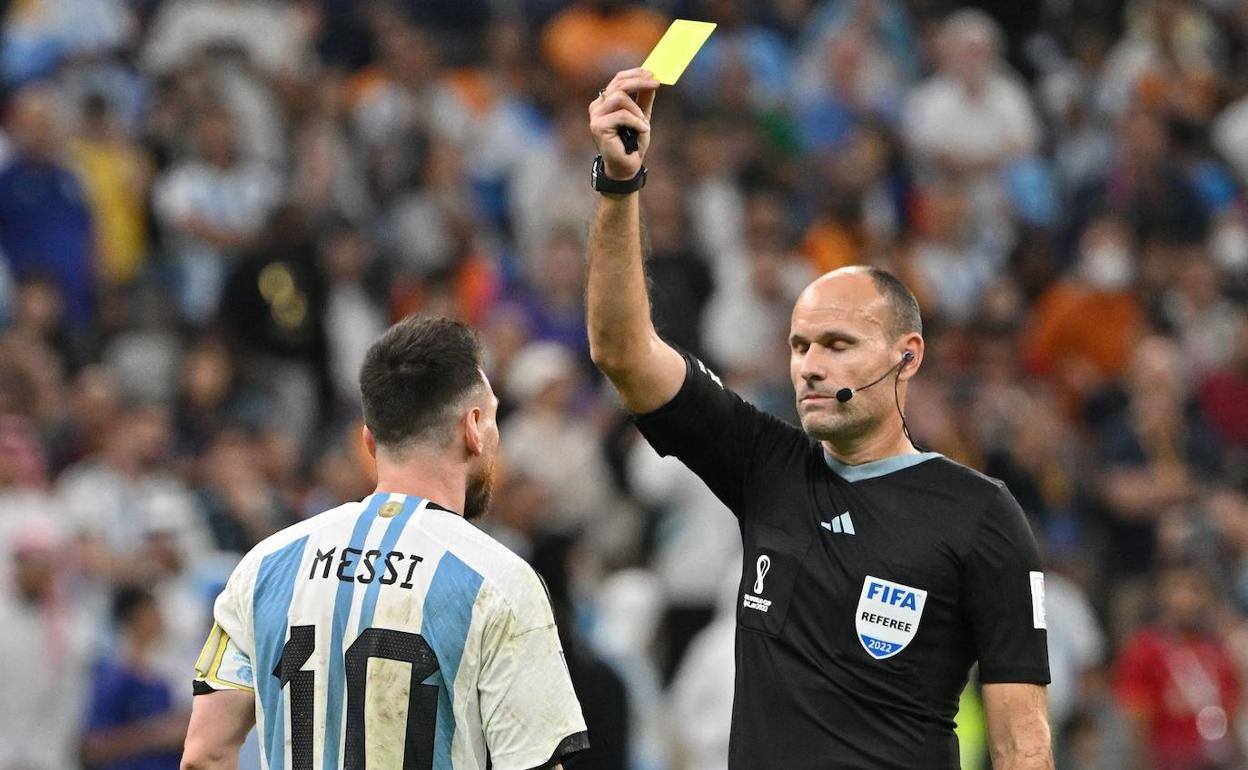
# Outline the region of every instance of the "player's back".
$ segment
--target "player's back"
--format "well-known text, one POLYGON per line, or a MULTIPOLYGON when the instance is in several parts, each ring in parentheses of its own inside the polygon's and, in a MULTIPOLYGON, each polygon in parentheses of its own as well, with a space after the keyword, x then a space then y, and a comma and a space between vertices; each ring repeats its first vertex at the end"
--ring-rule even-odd
POLYGON ((337 508, 289 528, 261 543, 240 563, 216 606, 217 629, 200 660, 201 689, 249 685, 247 668, 253 669, 258 731, 267 766, 275 770, 357 770, 383 768, 458 770, 487 768, 531 768, 585 746, 585 729, 562 656, 548 600, 538 577, 526 563, 458 515, 416 497, 381 493, 337 508))

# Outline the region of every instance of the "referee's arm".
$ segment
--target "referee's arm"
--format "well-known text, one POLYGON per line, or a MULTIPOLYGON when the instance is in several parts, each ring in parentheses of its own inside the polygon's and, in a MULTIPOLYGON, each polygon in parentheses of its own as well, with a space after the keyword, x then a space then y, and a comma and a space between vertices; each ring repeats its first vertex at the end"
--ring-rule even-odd
MULTIPOLYGON (((680 390, 687 372, 684 358, 660 338, 652 324, 642 257, 639 193, 635 192, 622 194, 600 193, 591 232, 587 288, 587 315, 591 357, 613 384, 627 409, 636 414, 650 413, 672 400, 680 390)), ((589 106, 590 129, 609 178, 630 179, 639 173, 650 139, 648 120, 658 82, 643 69, 621 71, 589 106), (638 152, 626 154, 617 129, 624 125, 638 132, 638 152), (636 102, 630 94, 638 94, 636 102)))
POLYGON ((987 683, 982 689, 989 734, 991 758, 994 770, 1050 770, 1055 766, 1052 755, 1045 689, 1043 685, 1024 683, 987 683))
POLYGON ((967 611, 977 652, 993 767, 997 770, 1051 770, 1054 766, 1044 684, 1050 681, 1044 611, 1043 572, 1035 539, 1022 509, 1002 483, 984 508, 966 565, 967 611))

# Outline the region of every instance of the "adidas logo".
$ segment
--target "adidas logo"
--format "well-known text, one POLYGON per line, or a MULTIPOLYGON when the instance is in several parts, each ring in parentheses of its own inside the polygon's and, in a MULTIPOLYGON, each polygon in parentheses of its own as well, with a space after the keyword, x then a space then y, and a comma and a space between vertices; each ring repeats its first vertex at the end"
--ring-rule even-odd
POLYGON ((854 535, 856 534, 850 514, 847 510, 840 515, 833 518, 831 522, 820 522, 821 526, 832 533, 854 535))

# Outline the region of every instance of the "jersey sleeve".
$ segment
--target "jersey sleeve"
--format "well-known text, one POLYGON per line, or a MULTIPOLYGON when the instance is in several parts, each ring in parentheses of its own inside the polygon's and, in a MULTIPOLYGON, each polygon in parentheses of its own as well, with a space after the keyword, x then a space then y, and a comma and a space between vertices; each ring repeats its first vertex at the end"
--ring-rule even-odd
POLYGON ((497 770, 528 770, 557 761, 589 747, 587 731, 563 653, 547 595, 535 572, 528 570, 522 590, 512 603, 501 605, 483 631, 483 662, 478 685, 482 722, 493 767, 497 770))
POLYGON ((759 459, 773 457, 778 444, 788 441, 806 441, 804 433, 753 406, 725 386, 720 378, 698 359, 683 352, 687 368, 685 380, 676 396, 657 410, 633 417, 638 429, 660 455, 676 457, 699 476, 719 499, 739 516, 751 474, 761 471, 759 459))
POLYGON ((221 594, 217 598, 214 605, 214 622, 206 642, 195 665, 194 692, 200 694, 226 689, 240 690, 254 692, 254 674, 252 664, 254 652, 254 640, 249 609, 250 586, 248 561, 244 560, 233 572, 221 594))
POLYGON ((1021 508, 1005 487, 1001 486, 994 494, 982 516, 967 557, 964 604, 967 608, 973 642, 979 663, 981 681, 988 683, 1029 683, 1046 684, 1050 681, 1044 601, 1044 577, 1034 536, 1021 508))

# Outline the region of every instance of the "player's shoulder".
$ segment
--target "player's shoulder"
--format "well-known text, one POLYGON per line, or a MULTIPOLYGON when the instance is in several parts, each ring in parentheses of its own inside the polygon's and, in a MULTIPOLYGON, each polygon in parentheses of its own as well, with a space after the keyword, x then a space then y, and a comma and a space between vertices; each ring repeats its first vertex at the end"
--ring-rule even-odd
POLYGON ((492 594, 504 597, 513 607, 531 598, 535 591, 545 596, 545 589, 535 570, 520 556, 490 535, 458 514, 431 505, 424 519, 424 530, 458 560, 481 576, 483 582, 492 594))

